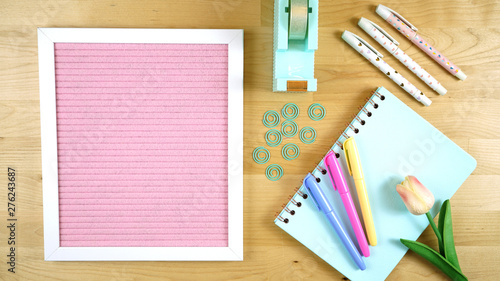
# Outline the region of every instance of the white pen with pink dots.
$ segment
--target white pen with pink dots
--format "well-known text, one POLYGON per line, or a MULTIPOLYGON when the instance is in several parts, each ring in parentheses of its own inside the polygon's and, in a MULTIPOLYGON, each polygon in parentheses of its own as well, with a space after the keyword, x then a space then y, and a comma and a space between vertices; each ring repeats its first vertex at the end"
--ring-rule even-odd
POLYGON ((342 35, 342 39, 369 61, 387 76, 417 100, 426 106, 428 106, 433 102, 426 96, 418 89, 384 61, 382 59, 383 55, 381 54, 364 40, 358 36, 346 30, 342 35))
POLYGON ((384 30, 374 23, 367 19, 362 17, 359 21, 358 24, 361 28, 373 38, 404 65, 409 69, 423 81, 431 88, 441 95, 445 95, 447 91, 441 84, 416 62, 412 59, 403 51, 399 47, 399 43, 384 30))

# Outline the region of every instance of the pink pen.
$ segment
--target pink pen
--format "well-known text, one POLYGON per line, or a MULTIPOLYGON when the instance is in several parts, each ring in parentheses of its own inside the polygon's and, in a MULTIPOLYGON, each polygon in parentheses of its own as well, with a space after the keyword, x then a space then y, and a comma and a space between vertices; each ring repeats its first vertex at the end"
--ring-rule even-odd
POLYGON ((467 77, 463 71, 461 70, 454 64, 427 42, 427 41, 417 34, 418 29, 414 26, 408 21, 399 14, 393 10, 383 5, 379 4, 376 10, 377 13, 393 27, 396 29, 415 45, 425 52, 429 56, 432 58, 453 75, 461 80, 465 80, 467 77))
POLYGON ((334 190, 338 191, 349 218, 363 256, 368 257, 370 256, 367 240, 365 235, 361 224, 348 187, 344 176, 339 163, 335 156, 335 152, 331 151, 325 156, 324 161, 328 172, 330 176, 334 190))

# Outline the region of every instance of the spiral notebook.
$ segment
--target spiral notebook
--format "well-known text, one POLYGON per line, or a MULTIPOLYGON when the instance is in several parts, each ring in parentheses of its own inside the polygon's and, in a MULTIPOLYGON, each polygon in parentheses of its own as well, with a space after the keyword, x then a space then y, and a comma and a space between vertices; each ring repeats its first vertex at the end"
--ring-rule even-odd
MULTIPOLYGON (((354 182, 348 172, 342 146, 343 141, 353 135, 357 144, 362 164, 376 231, 378 243, 375 247, 370 247, 370 258, 363 257, 367 269, 363 271, 359 270, 338 238, 323 213, 319 212, 303 184, 275 219, 276 224, 348 278, 352 280, 384 280, 405 254, 408 249, 398 241, 402 238, 416 240, 428 225, 426 217, 410 215, 396 190, 396 185, 402 181, 406 175, 414 175, 435 195, 436 203, 430 212, 434 216, 438 213, 441 203, 452 196, 476 167, 476 161, 468 154, 424 119, 384 88, 380 86, 331 148, 339 158, 359 214, 361 214, 357 200, 354 182)), ((320 179, 320 186, 334 206, 336 212, 352 240, 357 244, 355 236, 338 193, 334 191, 328 175, 323 175, 318 167, 324 167, 322 160, 314 170, 313 175, 320 179)))

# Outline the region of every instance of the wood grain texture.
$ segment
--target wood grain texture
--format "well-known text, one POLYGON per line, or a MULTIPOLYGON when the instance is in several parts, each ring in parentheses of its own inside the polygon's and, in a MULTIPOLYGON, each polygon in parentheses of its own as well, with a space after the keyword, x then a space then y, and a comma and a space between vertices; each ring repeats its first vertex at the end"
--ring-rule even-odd
MULTIPOLYGON (((359 0, 320 1, 319 28, 319 48, 316 54, 315 75, 319 81, 317 93, 282 94, 272 93, 272 48, 273 0, 201 0, 170 1, 164 0, 137 1, 7 0, 0 3, 0 169, 0 186, 4 188, 0 195, 0 280, 343 280, 343 276, 273 223, 274 215, 299 183, 305 173, 313 168, 376 86, 384 86, 477 159, 478 167, 451 200, 456 246, 462 270, 470 280, 498 280, 500 276, 500 109, 500 37, 500 1, 453 0, 433 1, 428 0, 386 1, 385 5, 397 10, 415 25, 426 39, 461 68, 469 77, 460 82, 395 31, 390 32, 400 42, 402 48, 448 89, 448 95, 439 96, 384 51, 384 59, 430 97, 434 103, 426 109, 398 87, 342 41, 339 34, 346 29, 367 38, 356 22, 362 15, 383 27, 388 27, 374 11, 379 2, 359 0), (244 262, 43 262, 43 234, 38 73, 36 27, 118 27, 141 28, 243 28, 245 32, 244 223, 244 262), (257 165, 250 159, 253 148, 265 144, 263 137, 266 130, 261 121, 263 113, 270 109, 279 110, 287 102, 295 102, 303 112, 298 120, 299 126, 313 125, 319 135, 313 145, 301 145, 301 154, 297 160, 287 161, 274 156, 271 161, 284 166, 285 174, 277 183, 266 180, 263 165, 257 165), (7 166, 17 170, 17 255, 16 274, 8 273, 5 261, 8 253, 6 227, 7 211, 7 166), (324 120, 313 123, 303 114, 312 102, 320 102, 328 111, 324 120)), ((447 276, 413 253, 407 253, 387 280, 445 280, 447 276)), ((433 232, 428 228, 418 240, 437 248, 433 232)))

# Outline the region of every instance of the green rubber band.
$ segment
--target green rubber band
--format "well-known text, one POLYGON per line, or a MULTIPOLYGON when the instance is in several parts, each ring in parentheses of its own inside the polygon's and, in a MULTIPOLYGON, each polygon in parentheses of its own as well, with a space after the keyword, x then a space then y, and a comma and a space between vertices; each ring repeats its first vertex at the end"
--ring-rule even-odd
POLYGON ((252 155, 253 155, 253 160, 258 164, 264 164, 268 162, 270 158, 270 152, 264 147, 260 146, 260 147, 255 148, 252 155), (262 156, 260 155, 265 154, 262 156))
POLYGON ((275 147, 281 144, 282 140, 281 132, 275 129, 270 129, 272 130, 267 131, 265 135, 265 139, 267 144, 271 147, 275 147), (275 137, 274 138, 274 139, 271 138, 275 137))
POLYGON ((263 123, 265 126, 269 128, 273 128, 277 126, 280 122, 280 116, 278 112, 273 110, 268 110, 270 111, 265 112, 263 119, 263 123))
POLYGON ((300 151, 299 147, 296 144, 290 143, 286 144, 285 144, 282 149, 282 155, 285 160, 290 160, 288 161, 295 159, 299 156, 300 152, 300 151))
POLYGON ((283 136, 288 137, 292 137, 296 135, 298 131, 298 127, 296 123, 296 122, 289 120, 285 121, 282 124, 281 133, 282 131, 283 136), (289 131, 288 128, 291 128, 289 131))
POLYGON ((270 164, 266 169, 266 176, 269 180, 274 181, 276 181, 280 179, 283 175, 283 169, 280 165, 274 164, 270 164))
POLYGON ((285 119, 292 120, 298 117, 299 113, 299 109, 297 105, 293 103, 287 103, 282 109, 282 115, 285 119), (291 114, 290 112, 291 109, 291 114))
POLYGON ((319 103, 315 103, 311 105, 308 110, 308 115, 312 120, 317 121, 321 120, 325 117, 326 113, 326 111, 324 107, 320 104, 319 103), (316 113, 317 110, 319 110, 319 113, 316 113))
POLYGON ((316 132, 314 128, 310 127, 305 127, 301 129, 299 134, 299 138, 302 142, 306 144, 313 144, 316 138, 316 132), (310 133, 310 137, 306 136, 310 133))

